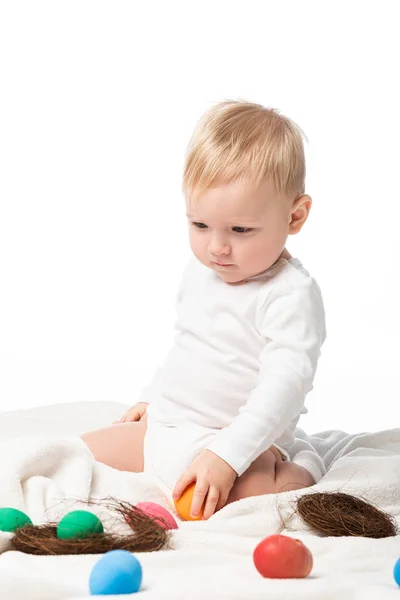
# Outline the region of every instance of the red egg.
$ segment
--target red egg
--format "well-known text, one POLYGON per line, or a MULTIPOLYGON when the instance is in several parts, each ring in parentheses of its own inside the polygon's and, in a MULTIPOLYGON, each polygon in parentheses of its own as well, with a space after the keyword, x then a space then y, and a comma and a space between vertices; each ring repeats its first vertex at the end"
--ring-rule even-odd
POLYGON ((172 515, 165 508, 160 505, 156 503, 150 502, 142 502, 135 505, 150 517, 155 519, 159 525, 167 529, 177 529, 178 527, 177 523, 172 515))
POLYGON ((253 560, 256 568, 263 577, 270 578, 306 578, 310 573, 313 566, 313 558, 311 552, 300 540, 287 536, 275 534, 263 539, 256 547, 253 553, 253 560))

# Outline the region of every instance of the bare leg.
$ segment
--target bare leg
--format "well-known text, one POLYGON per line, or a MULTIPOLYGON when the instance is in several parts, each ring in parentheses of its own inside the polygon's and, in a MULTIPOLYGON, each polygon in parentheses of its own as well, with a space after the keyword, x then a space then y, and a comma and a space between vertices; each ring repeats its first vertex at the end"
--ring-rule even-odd
POLYGON ((248 497, 300 489, 314 485, 315 481, 309 472, 302 467, 288 461, 283 461, 279 454, 268 449, 254 461, 246 472, 236 480, 228 498, 227 504, 248 497))
MULTIPOLYGON (((275 448, 271 447, 256 459, 245 473, 237 479, 229 495, 227 504, 247 497, 299 489, 314 485, 314 480, 310 473, 302 467, 287 461, 283 461, 279 453, 275 448)), ((118 470, 134 472, 142 472, 144 463, 143 452, 143 443, 146 430, 146 420, 142 419, 141 421, 118 424, 83 434, 81 438, 87 445, 97 461, 108 465, 118 470)))
POLYGON ((143 443, 146 430, 146 420, 118 424, 89 432, 82 435, 81 438, 87 445, 97 461, 108 465, 118 470, 134 472, 142 472, 144 463, 143 452, 143 443))

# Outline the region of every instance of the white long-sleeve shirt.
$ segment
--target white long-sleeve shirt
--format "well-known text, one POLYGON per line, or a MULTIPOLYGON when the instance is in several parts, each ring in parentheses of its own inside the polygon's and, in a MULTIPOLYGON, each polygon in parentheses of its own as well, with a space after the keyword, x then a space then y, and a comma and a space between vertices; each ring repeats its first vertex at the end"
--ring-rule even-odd
POLYGON ((217 432, 208 448, 227 462, 240 476, 259 455, 274 443, 283 450, 294 442, 293 432, 301 414, 307 412, 304 404, 307 393, 311 390, 322 345, 326 336, 324 307, 319 287, 298 259, 280 259, 267 271, 240 284, 229 284, 222 281, 217 274, 193 258, 185 270, 178 297, 175 341, 162 367, 139 399, 149 403, 149 417, 169 426, 190 423, 213 429, 217 432))

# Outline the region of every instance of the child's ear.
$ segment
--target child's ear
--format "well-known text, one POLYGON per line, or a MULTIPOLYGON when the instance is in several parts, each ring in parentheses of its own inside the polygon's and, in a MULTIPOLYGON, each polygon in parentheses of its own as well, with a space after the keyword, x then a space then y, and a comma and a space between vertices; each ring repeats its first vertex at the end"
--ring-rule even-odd
POLYGON ((293 235, 298 233, 300 231, 307 219, 312 205, 312 200, 310 196, 306 194, 304 194, 295 200, 292 207, 291 212, 291 220, 289 224, 289 235, 293 235))

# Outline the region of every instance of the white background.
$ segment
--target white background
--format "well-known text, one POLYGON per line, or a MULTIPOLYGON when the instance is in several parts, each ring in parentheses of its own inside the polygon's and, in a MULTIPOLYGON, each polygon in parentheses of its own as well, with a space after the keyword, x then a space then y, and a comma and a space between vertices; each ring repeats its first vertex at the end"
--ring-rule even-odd
POLYGON ((170 347, 173 330, 175 294, 182 267, 189 256, 181 181, 184 152, 195 122, 212 103, 228 98, 243 98, 280 109, 300 125, 309 139, 307 189, 315 202, 304 231, 289 240, 288 250, 300 258, 320 284, 326 304, 328 334, 313 391, 308 398, 309 413, 300 423, 308 432, 333 428, 357 431, 399 427, 400 409, 398 385, 400 336, 397 235, 400 215, 399 170, 400 124, 398 2, 221 1, 151 2, 9 0, 0 3, 0 406, 4 410, 80 400, 114 400, 133 404, 170 347))

